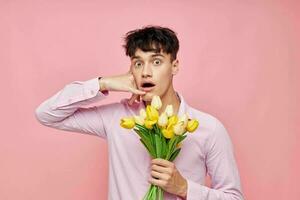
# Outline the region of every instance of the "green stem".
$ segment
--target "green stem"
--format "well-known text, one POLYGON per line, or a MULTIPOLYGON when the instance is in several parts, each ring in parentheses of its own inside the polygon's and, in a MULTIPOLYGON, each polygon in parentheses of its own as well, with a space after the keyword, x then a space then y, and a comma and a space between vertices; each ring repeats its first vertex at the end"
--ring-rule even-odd
POLYGON ((159 200, 163 200, 163 198, 162 192, 163 192, 158 186, 151 184, 151 185, 148 190, 148 191, 144 197, 143 200, 157 200, 157 197, 159 200))
POLYGON ((156 200, 157 198, 157 188, 158 187, 154 186, 153 193, 153 199, 156 200))
POLYGON ((148 190, 143 199, 144 200, 148 200, 151 195, 152 191, 152 185, 151 185, 148 190))
POLYGON ((164 199, 163 192, 163 191, 159 186, 158 191, 159 200, 163 200, 164 199))

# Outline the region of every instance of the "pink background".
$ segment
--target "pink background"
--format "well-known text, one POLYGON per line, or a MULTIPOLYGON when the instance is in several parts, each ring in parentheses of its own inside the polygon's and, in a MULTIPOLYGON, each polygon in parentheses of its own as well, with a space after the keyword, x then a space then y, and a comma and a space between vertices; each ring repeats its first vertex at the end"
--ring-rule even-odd
MULTIPOLYGON (((68 0, 42 1, 0 0, 0 35, 1 97, 0 184, 0 200, 58 200, 107 199, 108 162, 106 141, 93 136, 50 129, 39 124, 34 117, 35 108, 43 101, 51 96, 66 84, 76 80, 85 80, 99 76, 105 76, 118 74, 128 71, 129 61, 122 48, 122 38, 127 31, 150 24, 168 26, 177 32, 180 42, 179 56, 181 69, 175 80, 175 88, 184 95, 190 105, 216 116, 224 123, 233 141, 243 189, 246 199, 261 200, 300 199, 299 180, 300 163, 299 158, 300 149, 299 122, 299 71, 300 31, 299 25, 300 13, 299 1, 243 1, 237 0, 215 1, 116 1, 68 0)), ((112 102, 131 95, 125 93, 111 93, 110 97, 102 103, 112 102)))

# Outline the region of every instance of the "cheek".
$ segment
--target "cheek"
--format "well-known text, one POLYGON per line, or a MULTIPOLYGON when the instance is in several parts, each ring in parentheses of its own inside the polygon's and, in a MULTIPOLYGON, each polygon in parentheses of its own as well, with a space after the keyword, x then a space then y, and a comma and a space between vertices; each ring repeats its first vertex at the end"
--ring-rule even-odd
POLYGON ((162 76, 159 78, 159 86, 158 88, 160 92, 163 92, 167 90, 170 86, 171 81, 170 76, 169 74, 166 74, 162 76))
POLYGON ((163 66, 159 66, 161 67, 155 71, 154 70, 155 75, 161 79, 167 79, 171 74, 172 76, 172 71, 170 67, 171 66, 166 66, 167 65, 163 66))
POLYGON ((170 71, 164 71, 159 74, 159 78, 160 84, 164 85, 168 85, 172 77, 172 72, 170 71))

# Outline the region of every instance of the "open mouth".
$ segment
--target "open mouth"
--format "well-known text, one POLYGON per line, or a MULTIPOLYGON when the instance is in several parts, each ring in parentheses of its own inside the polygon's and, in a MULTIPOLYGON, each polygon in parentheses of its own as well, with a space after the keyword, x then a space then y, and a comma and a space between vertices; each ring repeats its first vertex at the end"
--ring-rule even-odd
POLYGON ((155 86, 155 84, 150 82, 146 82, 141 85, 143 91, 151 91, 155 86))

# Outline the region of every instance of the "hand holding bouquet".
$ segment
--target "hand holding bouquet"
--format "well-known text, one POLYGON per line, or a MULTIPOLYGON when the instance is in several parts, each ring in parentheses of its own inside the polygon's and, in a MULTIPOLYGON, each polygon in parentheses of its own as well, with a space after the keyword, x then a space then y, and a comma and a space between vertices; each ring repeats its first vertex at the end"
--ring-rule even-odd
MULTIPOLYGON (((180 147, 181 143, 186 137, 185 132, 194 132, 197 128, 199 124, 196 119, 190 119, 186 113, 182 116, 179 117, 173 113, 173 109, 172 105, 167 105, 165 110, 160 116, 158 111, 161 107, 162 103, 159 96, 154 96, 151 101, 151 105, 147 105, 146 110, 142 109, 140 111, 140 115, 130 117, 122 118, 120 124, 123 128, 132 129, 140 136, 140 140, 147 150, 152 158, 161 158, 169 161, 173 161, 177 156, 181 149, 180 147)), ((142 200, 157 200, 155 199, 163 200, 163 190, 159 187, 155 185, 151 184, 148 191, 142 200)))

